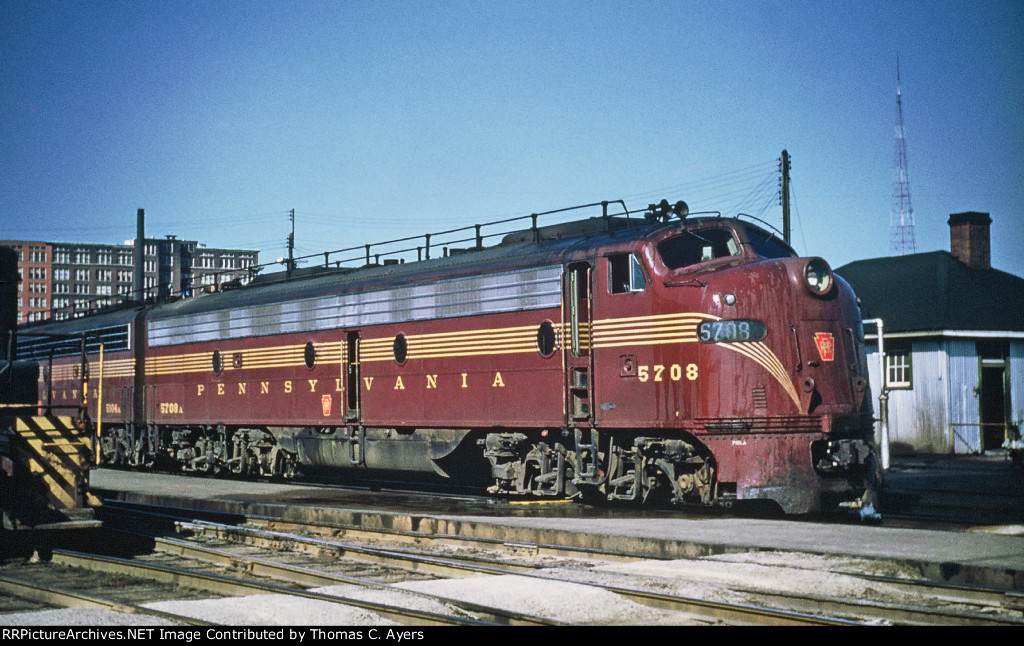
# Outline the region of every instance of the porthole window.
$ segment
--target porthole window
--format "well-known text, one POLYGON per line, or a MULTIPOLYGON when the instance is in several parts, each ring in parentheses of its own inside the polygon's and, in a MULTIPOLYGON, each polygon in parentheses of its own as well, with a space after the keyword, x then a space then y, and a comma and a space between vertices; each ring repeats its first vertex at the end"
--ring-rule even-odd
POLYGON ((408 348, 406 337, 402 334, 398 334, 395 338, 393 346, 395 361, 400 365, 404 364, 407 358, 408 348))
POLYGON ((223 363, 221 354, 218 350, 214 350, 212 357, 212 367, 214 375, 219 375, 223 368, 223 363))
POLYGON ((551 321, 544 321, 539 327, 537 333, 537 344, 538 350, 542 356, 549 357, 554 353, 556 346, 556 336, 554 327, 551 321))
POLYGON ((306 368, 310 370, 314 368, 316 357, 316 352, 312 342, 306 342, 304 350, 304 363, 306 368))

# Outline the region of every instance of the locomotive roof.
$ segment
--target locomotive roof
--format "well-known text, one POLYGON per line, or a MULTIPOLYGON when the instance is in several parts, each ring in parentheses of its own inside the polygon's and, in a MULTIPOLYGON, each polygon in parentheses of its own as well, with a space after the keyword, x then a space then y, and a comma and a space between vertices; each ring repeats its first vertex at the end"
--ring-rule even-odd
POLYGON ((157 307, 150 313, 151 319, 287 299, 303 299, 339 290, 354 291, 388 286, 409 285, 449 278, 482 274, 498 274, 525 268, 562 264, 582 250, 603 246, 626 244, 661 230, 679 227, 679 223, 653 223, 640 219, 626 220, 612 219, 613 222, 629 222, 611 226, 606 230, 598 224, 588 220, 541 228, 540 242, 524 241, 519 233, 510 234, 498 245, 453 254, 444 257, 399 264, 376 265, 359 268, 311 268, 304 272, 300 270, 290 279, 284 277, 284 272, 263 276, 244 287, 182 300, 157 307))
POLYGON ((74 335, 92 331, 101 328, 127 324, 133 320, 141 308, 137 306, 122 308, 101 312, 82 317, 63 320, 49 320, 19 327, 18 333, 20 337, 35 335, 58 334, 67 334, 74 335))
MULTIPOLYGON (((357 291, 388 286, 414 285, 449 278, 510 272, 526 268, 559 265, 584 255, 594 248, 622 246, 665 231, 680 231, 730 223, 746 230, 747 234, 779 238, 769 231, 749 222, 717 215, 714 217, 691 217, 680 220, 664 221, 624 217, 597 217, 523 230, 506 234, 498 245, 453 252, 443 257, 398 264, 374 264, 361 267, 313 267, 294 269, 289 278, 284 271, 259 276, 248 285, 193 297, 147 305, 148 318, 157 319, 192 313, 230 309, 247 305, 308 298, 339 291, 357 291)), ((62 321, 51 321, 22 328, 32 332, 79 333, 131 322, 141 307, 136 304, 129 307, 62 321)))

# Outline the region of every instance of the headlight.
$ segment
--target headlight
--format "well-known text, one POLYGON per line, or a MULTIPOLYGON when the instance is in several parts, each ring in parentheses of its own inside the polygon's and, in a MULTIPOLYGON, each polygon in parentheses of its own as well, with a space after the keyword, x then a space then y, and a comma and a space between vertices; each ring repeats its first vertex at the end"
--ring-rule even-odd
POLYGON ((808 261, 805 267, 804 272, 805 283, 812 293, 822 296, 829 292, 834 282, 831 270, 826 262, 817 258, 808 261))

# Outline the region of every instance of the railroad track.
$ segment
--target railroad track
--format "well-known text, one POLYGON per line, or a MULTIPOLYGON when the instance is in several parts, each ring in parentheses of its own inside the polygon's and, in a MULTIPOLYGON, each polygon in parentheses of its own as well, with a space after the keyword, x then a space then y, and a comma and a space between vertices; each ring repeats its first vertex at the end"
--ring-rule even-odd
MULTIPOLYGON (((599 590, 635 605, 676 613, 678 621, 772 624, 873 623, 887 624, 1024 625, 1020 591, 948 584, 873 574, 867 565, 819 561, 785 562, 771 552, 751 557, 732 555, 691 560, 662 558, 655 555, 491 539, 395 530, 374 530, 363 527, 299 524, 270 519, 249 518, 247 527, 195 521, 190 518, 145 513, 150 522, 171 524, 190 538, 162 544, 161 551, 184 550, 198 538, 263 550, 263 554, 304 554, 362 563, 435 577, 502 577, 502 582, 526 578, 538 587, 549 583, 571 584, 599 590), (834 581, 841 594, 808 592, 825 579, 834 581), (756 585, 737 578, 738 570, 760 582, 756 585), (764 586, 766 581, 793 581, 792 585, 764 586)), ((463 611, 496 623, 570 623, 573 618, 522 614, 511 618, 479 605, 475 608, 460 606, 463 611)), ((129 514, 138 525, 140 508, 119 503, 105 506, 105 513, 129 514)), ((440 595, 437 602, 460 607, 457 597, 440 595)), ((242 556, 235 555, 234 569, 257 566, 242 564, 242 556)), ((309 583, 331 585, 330 577, 309 583)), ((353 583, 373 589, 373 583, 353 583)))
MULTIPOLYGON (((182 611, 180 602, 133 603, 146 595, 130 594, 131 603, 113 598, 106 607, 121 612, 148 612, 169 623, 214 623, 224 615, 210 614, 208 607, 226 598, 252 609, 263 599, 287 600, 305 609, 292 624, 311 624, 312 609, 341 606, 362 613, 340 624, 473 625, 564 625, 573 623, 818 625, 887 624, 1024 625, 1020 591, 960 586, 873 574, 870 567, 835 560, 826 564, 779 553, 727 555, 697 559, 665 559, 656 555, 410 531, 369 529, 365 527, 302 524, 265 518, 231 518, 232 525, 195 519, 196 513, 109 502, 102 508, 107 528, 124 528, 105 544, 142 545, 130 559, 56 549, 47 563, 28 564, 26 571, 54 569, 57 580, 83 581, 96 574, 169 587, 158 599, 177 599, 182 586, 211 601, 191 600, 192 612, 182 611), (811 592, 824 581, 832 581, 832 592, 811 592), (597 620, 589 618, 596 605, 602 612, 597 620), (92 573, 69 577, 68 571, 92 573), (500 588, 501 598, 487 600, 500 588)), ((22 589, 4 588, 10 595, 39 597, 52 605, 83 605, 83 600, 46 598, 22 589)), ((105 589, 131 590, 131 585, 106 583, 105 589)), ((279 616, 263 618, 269 623, 288 621, 279 616)), ((226 618, 222 623, 241 624, 237 618, 226 618)))
POLYGON ((211 625, 211 623, 197 618, 147 607, 138 602, 188 598, 195 593, 178 585, 169 585, 147 578, 114 576, 77 569, 74 562, 68 563, 59 558, 47 563, 37 562, 5 567, 0 577, 0 616, 59 608, 93 609, 141 617, 139 622, 124 622, 148 625, 211 625))
MULTIPOLYGON (((477 625, 493 623, 519 625, 567 625, 580 616, 580 604, 602 606, 613 604, 621 608, 613 623, 711 624, 724 623, 807 625, 835 624, 838 620, 739 604, 716 603, 612 586, 561 581, 555 576, 527 576, 494 564, 483 564, 480 557, 465 559, 431 557, 363 546, 344 545, 345 560, 371 561, 374 577, 381 577, 380 567, 414 573, 413 580, 399 583, 412 589, 399 590, 371 579, 340 576, 323 568, 283 563, 266 558, 267 554, 294 558, 300 553, 323 553, 329 544, 330 563, 337 563, 338 542, 262 530, 175 520, 184 538, 165 538, 140 532, 142 523, 135 515, 131 538, 151 541, 153 548, 141 563, 140 554, 130 559, 54 550, 49 564, 60 568, 73 567, 107 574, 177 582, 222 595, 262 593, 303 598, 302 603, 329 602, 361 607, 378 614, 386 610, 383 620, 418 625, 477 625), (416 582, 449 584, 448 591, 472 589, 474 597, 489 589, 542 602, 540 612, 531 612, 416 588, 416 582), (422 602, 451 609, 448 613, 416 611, 422 602), (335 587, 304 591, 302 586, 319 585, 342 583, 344 595, 335 587), (203 537, 220 542, 221 547, 199 544, 203 537), (383 592, 390 601, 383 604, 370 600, 383 592), (173 565, 154 563, 174 554, 173 565), (230 550, 220 549, 229 535, 233 544, 230 550), (202 572, 208 565, 223 569, 218 573, 202 572), (252 579, 269 578, 275 582, 252 583, 252 579), (432 577, 444 577, 432 581, 423 573, 431 570, 432 577), (257 546, 257 542, 272 541, 272 546, 257 546), (446 578, 456 571, 462 579, 446 578), (254 586, 248 593, 243 586, 254 586)), ((375 620, 365 619, 351 623, 364 624, 375 620)))

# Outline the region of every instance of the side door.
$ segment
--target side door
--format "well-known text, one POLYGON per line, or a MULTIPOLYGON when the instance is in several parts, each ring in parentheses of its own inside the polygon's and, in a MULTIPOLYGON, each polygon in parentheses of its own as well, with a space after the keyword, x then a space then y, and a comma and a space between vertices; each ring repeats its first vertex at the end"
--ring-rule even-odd
POLYGON ((594 416, 592 321, 593 277, 593 266, 587 262, 569 264, 563 275, 563 342, 566 384, 566 427, 574 432, 577 463, 576 479, 596 484, 600 481, 598 437, 594 416))
POLYGON ((347 331, 342 361, 342 368, 345 373, 343 377, 345 385, 345 432, 347 436, 348 448, 347 452, 350 463, 354 465, 365 465, 365 430, 362 424, 361 405, 360 354, 360 331, 347 331))

